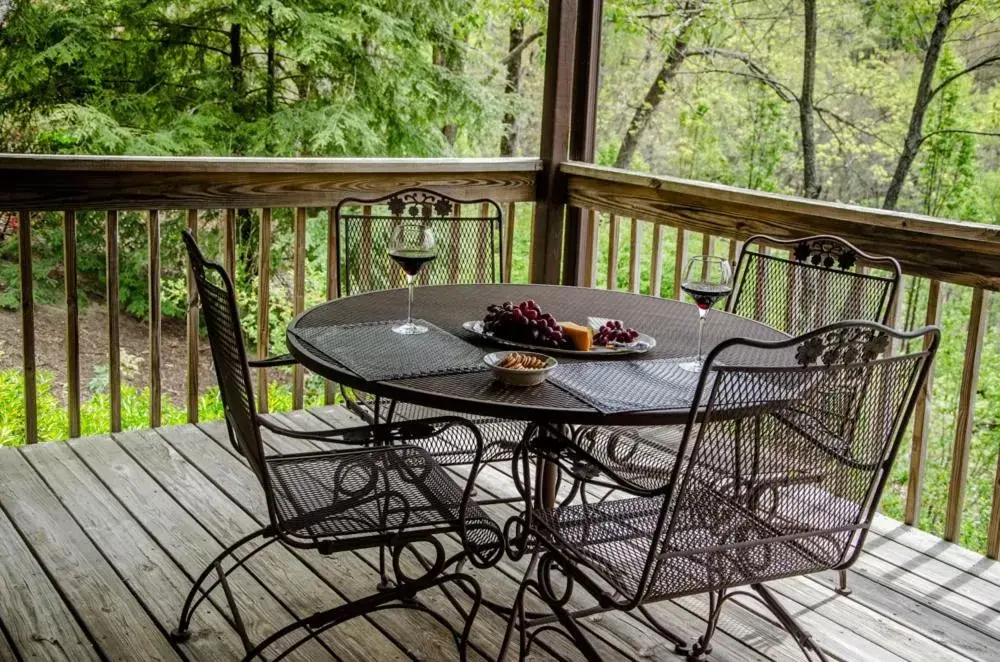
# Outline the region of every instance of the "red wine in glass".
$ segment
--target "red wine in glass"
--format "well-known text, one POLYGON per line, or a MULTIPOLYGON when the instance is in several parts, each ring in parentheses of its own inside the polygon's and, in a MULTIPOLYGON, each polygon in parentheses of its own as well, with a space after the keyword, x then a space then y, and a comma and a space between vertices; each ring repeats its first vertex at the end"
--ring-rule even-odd
POLYGON ((414 277, 418 274, 425 264, 436 258, 436 252, 431 251, 408 249, 401 249, 388 251, 390 256, 402 269, 407 276, 414 277))
POLYGON ((407 319, 405 323, 392 327, 394 332, 405 335, 425 334, 428 330, 426 326, 415 324, 412 318, 412 312, 415 277, 425 265, 437 256, 436 240, 433 232, 428 224, 419 220, 413 219, 398 222, 392 230, 387 251, 390 257, 399 265, 406 275, 408 292, 407 319))
POLYGON ((728 285, 722 285, 700 282, 683 282, 681 288, 690 297, 700 310, 707 310, 713 307, 721 299, 730 295, 732 291, 732 287, 728 285))

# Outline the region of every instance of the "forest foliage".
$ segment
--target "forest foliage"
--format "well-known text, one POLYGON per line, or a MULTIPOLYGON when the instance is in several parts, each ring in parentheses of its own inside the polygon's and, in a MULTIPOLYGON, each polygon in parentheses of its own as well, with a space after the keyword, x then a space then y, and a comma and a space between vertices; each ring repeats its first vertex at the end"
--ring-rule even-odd
MULTIPOLYGON (((546 1, 536 0, 0 0, 0 152, 177 155, 333 156, 466 156, 531 155, 537 152, 544 61, 546 1)), ((987 0, 605 0, 597 137, 598 163, 764 190, 995 224, 1000 215, 1000 3, 987 0)), ((935 384, 932 442, 921 526, 937 532, 942 524, 970 291, 946 285, 943 323, 946 333, 935 384)), ((985 370, 979 387, 964 543, 983 546, 1000 435, 1000 371, 985 370)), ((122 306, 140 318, 146 314, 144 217, 122 215, 122 306)), ((57 220, 39 218, 35 232, 36 297, 42 302, 60 299, 61 237, 57 220)), ((99 303, 104 285, 103 215, 84 212, 79 219, 79 273, 88 298, 99 303)), ((290 279, 281 256, 288 255, 291 215, 276 209, 272 338, 279 338, 290 313, 290 279)), ((164 314, 182 315, 186 297, 180 242, 164 241, 164 314)), ((253 314, 257 212, 240 215, 241 300, 253 314)), ((0 218, 0 308, 17 305, 17 274, 11 224, 0 218)), ((323 223, 310 223, 308 274, 314 298, 323 290, 323 223)), ((909 279, 902 323, 919 327, 926 304, 926 281, 909 279)), ((993 306, 983 365, 1000 358, 1000 308, 993 306)), ((898 518, 907 467, 901 462, 884 507, 898 518)), ((175 237, 184 221, 179 214, 164 214, 163 237, 175 237)), ((204 218, 203 240, 217 246, 218 217, 204 218)), ((526 251, 528 238, 520 231, 515 250, 526 251)))

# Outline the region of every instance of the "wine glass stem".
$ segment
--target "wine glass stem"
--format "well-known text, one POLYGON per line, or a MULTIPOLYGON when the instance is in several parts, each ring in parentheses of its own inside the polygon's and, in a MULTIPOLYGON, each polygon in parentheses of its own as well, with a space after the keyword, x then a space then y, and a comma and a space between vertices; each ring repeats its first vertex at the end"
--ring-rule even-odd
POLYGON ((703 331, 708 310, 706 309, 698 309, 699 316, 697 351, 697 363, 702 364, 702 351, 703 331))
POLYGON ((412 325, 412 308, 414 292, 414 277, 407 274, 408 292, 407 324, 408 325, 412 325))

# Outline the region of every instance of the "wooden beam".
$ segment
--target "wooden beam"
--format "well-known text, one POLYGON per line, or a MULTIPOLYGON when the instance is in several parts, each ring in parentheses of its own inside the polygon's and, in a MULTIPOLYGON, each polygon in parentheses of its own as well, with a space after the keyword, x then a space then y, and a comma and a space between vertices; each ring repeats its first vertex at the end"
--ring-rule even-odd
POLYGON ((565 207, 565 183, 562 179, 559 166, 567 158, 573 98, 573 74, 576 44, 576 28, 579 2, 575 0, 549 0, 548 13, 543 105, 542 109, 540 154, 543 166, 536 183, 536 201, 533 232, 533 254, 531 281, 538 283, 560 283, 565 207))
POLYGON ((782 238, 791 238, 814 234, 833 234, 848 240, 865 250, 878 254, 890 253, 898 258, 906 273, 986 289, 1000 289, 1000 227, 985 224, 950 221, 912 214, 886 211, 744 190, 732 187, 635 173, 583 163, 567 162, 560 168, 567 177, 567 204, 605 212, 638 217, 651 222, 661 222, 695 231, 746 239, 749 235, 760 233, 782 238))
POLYGON ((78 289, 77 276, 77 224, 76 213, 70 209, 63 213, 64 287, 66 310, 66 338, 65 336, 68 425, 68 437, 77 438, 81 433, 80 388, 80 355, 78 289))
POLYGON ((973 296, 967 333, 967 340, 963 371, 961 379, 956 424, 955 441, 953 450, 944 533, 943 539, 952 543, 959 538, 972 438, 974 410, 979 378, 980 361, 988 316, 986 294, 980 287, 973 290, 973 296))
POLYGON ((18 155, 0 157, 0 208, 49 211, 62 208, 85 210, 169 208, 174 209, 207 209, 318 206, 332 206, 345 197, 379 197, 407 187, 427 187, 459 199, 487 198, 500 202, 535 200, 535 179, 542 162, 536 158, 496 159, 278 159, 184 158, 151 159, 140 157, 87 157, 18 155))
MULTIPOLYGON (((913 433, 904 514, 904 523, 916 527, 919 522, 928 441, 930 429, 929 420, 931 409, 931 398, 933 387, 934 365, 931 365, 922 390, 918 396, 913 417, 913 433)), ((938 325, 940 321, 942 298, 941 282, 932 280, 929 284, 928 299, 925 321, 927 325, 938 325)), ((925 337, 923 350, 928 350, 930 343, 930 337, 925 337)))
POLYGON ((111 210, 106 213, 106 287, 109 366, 109 392, 111 432, 120 432, 122 428, 121 409, 121 370, 120 347, 120 303, 119 280, 119 246, 118 211, 111 210))
POLYGON ((33 260, 31 240, 31 214, 22 210, 19 214, 18 234, 22 355, 22 365, 24 384, 25 428, 25 440, 28 445, 38 442, 38 427, 36 367, 34 321, 33 274, 33 260))
MULTIPOLYGON (((601 44, 601 34, 603 19, 603 0, 583 0, 578 11, 573 79, 572 102, 569 143, 569 158, 578 161, 593 162, 595 153, 597 102, 599 83, 601 44)), ((566 215, 563 267, 563 284, 593 286, 594 261, 593 240, 596 236, 597 217, 592 210, 569 206, 566 215)))

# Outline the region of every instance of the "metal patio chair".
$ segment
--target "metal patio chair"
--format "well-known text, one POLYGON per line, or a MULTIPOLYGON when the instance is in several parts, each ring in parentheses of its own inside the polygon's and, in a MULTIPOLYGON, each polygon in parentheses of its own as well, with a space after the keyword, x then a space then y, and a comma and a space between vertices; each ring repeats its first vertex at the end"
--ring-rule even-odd
POLYGON ((900 265, 894 258, 869 255, 841 238, 823 235, 786 240, 755 234, 743 245, 736 267, 734 292, 727 305, 728 312, 759 321, 792 335, 798 335, 832 323, 849 320, 860 320, 888 324, 901 277, 900 265))
POLYGON ((184 232, 184 239, 199 292, 231 443, 248 464, 261 485, 266 501, 270 523, 223 550, 196 580, 183 607, 173 640, 186 641, 193 612, 220 583, 232 614, 232 620, 247 650, 246 660, 262 657, 273 644, 301 630, 301 637, 287 644, 284 655, 338 624, 367 613, 392 608, 417 609, 429 614, 451 630, 464 660, 471 628, 482 599, 477 581, 457 568, 467 559, 478 567, 490 567, 503 552, 501 529, 469 497, 473 487, 470 479, 463 487, 455 483, 420 444, 444 434, 460 438, 473 450, 473 464, 480 462, 483 445, 479 431, 460 418, 446 417, 318 432, 302 432, 281 427, 256 413, 248 364, 232 281, 221 265, 206 261, 189 232, 184 232), (296 620, 255 645, 250 642, 227 578, 258 552, 276 542, 291 548, 317 550, 322 556, 353 549, 380 549, 380 586, 364 598, 296 620), (446 619, 420 602, 419 595, 426 588, 457 584, 473 599, 467 608, 452 600, 465 624, 461 631, 452 628, 446 619), (265 454, 261 432, 262 427, 277 435, 332 443, 330 450, 278 456, 265 454), (448 558, 439 539, 446 534, 459 534, 463 551, 448 558), (407 576, 403 562, 413 556, 424 571, 418 576, 407 576), (253 547, 238 557, 235 552, 253 543, 253 547), (222 563, 232 557, 227 570, 222 563))
MULTIPOLYGON (((502 215, 500 207, 491 200, 458 200, 430 190, 415 188, 403 190, 374 200, 346 199, 337 204, 336 213, 339 264, 338 295, 346 296, 405 286, 405 281, 399 268, 385 251, 394 224, 405 218, 423 218, 434 230, 438 246, 438 258, 426 265, 417 278, 418 283, 428 285, 482 283, 498 283, 503 281, 502 247, 502 215)), ((350 409, 370 422, 419 419, 429 416, 454 415, 449 412, 396 401, 387 402, 369 394, 342 387, 342 392, 350 409)), ((520 440, 525 428, 524 423, 503 419, 462 415, 478 426, 485 440, 483 463, 509 460, 514 446, 520 440)), ((441 444, 431 453, 443 465, 470 464, 474 456, 474 449, 460 444, 441 444)), ((486 504, 507 499, 498 499, 481 501, 486 504)))
POLYGON ((906 335, 874 323, 840 322, 783 342, 728 339, 709 352, 697 385, 688 421, 682 430, 672 429, 665 436, 676 443, 671 451, 662 439, 631 438, 633 444, 617 447, 608 434, 584 447, 546 427, 517 447, 513 464, 515 481, 526 505, 525 513, 505 525, 510 555, 532 554, 503 645, 506 652, 517 629, 519 653, 526 655, 537 635, 555 630, 572 639, 588 660, 600 659, 576 622, 581 616, 607 610, 637 610, 690 661, 706 659, 722 606, 736 594, 760 601, 792 636, 807 658, 827 658, 764 584, 775 579, 849 567, 859 555, 914 406, 939 343, 939 330, 929 327, 906 335), (690 645, 655 618, 646 606, 656 601, 707 592, 710 606, 705 633, 690 645), (541 478, 533 460, 547 460, 576 487, 551 511, 535 504, 541 478), (891 339, 928 339, 927 350, 898 356, 885 355, 891 339), (572 611, 568 603, 577 584, 598 602, 595 608, 572 611), (855 384, 854 398, 835 401, 842 411, 831 411, 823 388, 838 389, 855 384), (537 593, 552 614, 525 613, 525 592, 537 593), (848 431, 839 424, 847 412, 857 421, 848 431))

